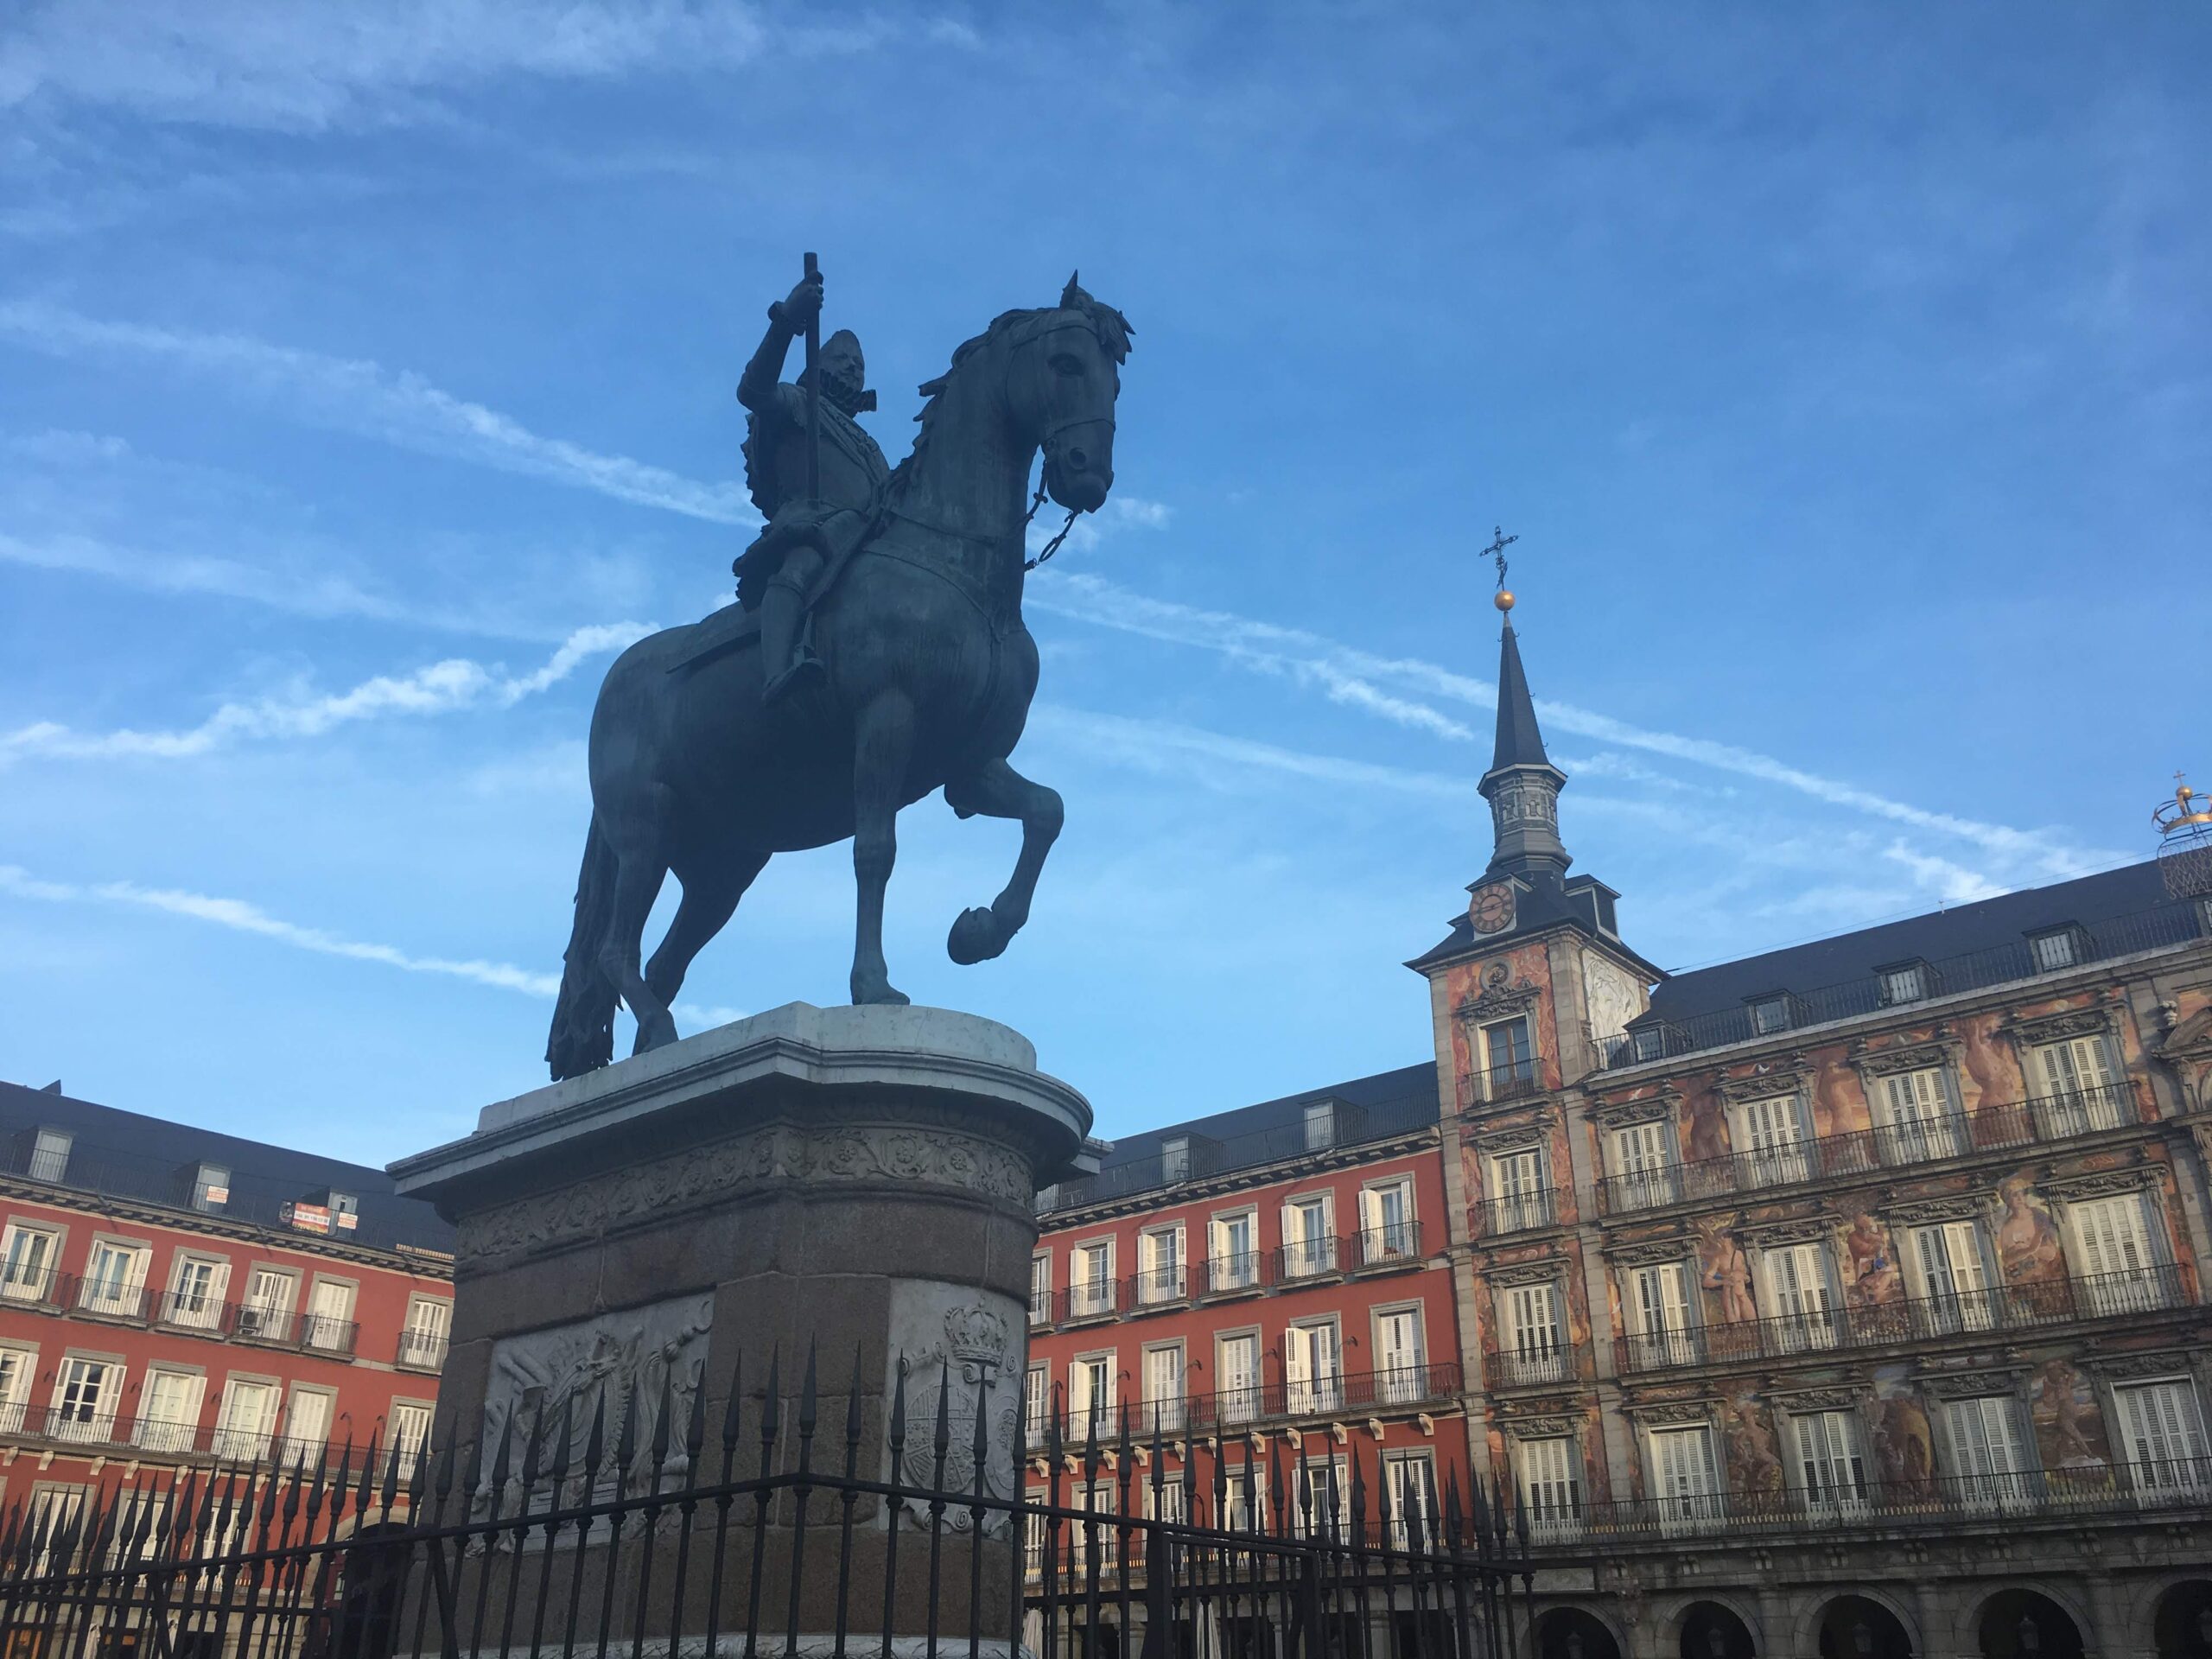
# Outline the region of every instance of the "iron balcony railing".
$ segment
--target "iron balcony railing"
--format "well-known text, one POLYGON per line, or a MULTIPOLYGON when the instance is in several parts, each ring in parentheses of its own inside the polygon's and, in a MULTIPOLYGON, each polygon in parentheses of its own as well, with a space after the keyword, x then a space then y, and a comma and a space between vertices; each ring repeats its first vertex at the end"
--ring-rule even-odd
POLYGON ((1667 1163, 1602 1177, 1593 1185, 1599 1214, 1616 1215, 1751 1190, 1858 1176, 1973 1154, 2057 1141, 2096 1130, 2120 1128, 2138 1121, 2133 1085, 2124 1081, 1906 1124, 1828 1135, 1693 1161, 1667 1163))
POLYGON ((426 1371, 441 1370, 448 1346, 448 1334, 403 1327, 398 1338, 394 1361, 400 1368, 426 1371))
POLYGON ((1268 1287, 1274 1282, 1273 1254, 1255 1250, 1218 1253, 1192 1264, 1198 1276, 1198 1290, 1200 1296, 1218 1296, 1245 1294, 1268 1287))
POLYGON ((1469 1206, 1470 1228, 1475 1237, 1488 1237, 1556 1224, 1561 1221, 1566 1207, 1564 1192, 1554 1187, 1541 1187, 1473 1200, 1469 1206))
MULTIPOLYGON (((1118 1434, 1122 1413, 1128 1413, 1131 1433, 1149 1438, 1155 1429, 1163 1435, 1209 1434, 1262 1425, 1271 1421, 1415 1407, 1450 1400, 1460 1391, 1461 1370, 1456 1362, 1407 1365, 1373 1371, 1286 1382, 1279 1380, 1154 1401, 1101 1402, 1067 1409, 1060 1422, 1066 1441, 1082 1444, 1095 1424, 1102 1443, 1118 1434)), ((1046 1419, 1032 1414, 1029 1438, 1032 1446, 1041 1443, 1046 1419)))
POLYGON ((2164 905, 2074 930, 2064 962, 2043 960, 2027 938, 1929 963, 1919 978, 1923 995, 1901 1002, 1892 998, 1881 976, 1872 974, 1825 987, 1785 993, 1786 1009, 1777 1022, 1762 1025, 1750 1005, 1713 1011, 1676 1021, 1656 1021, 1598 1043, 1601 1066, 1611 1070, 1656 1061, 1840 1020, 1863 1017, 1919 1001, 2042 977, 2089 963, 2191 943, 2206 937, 2209 923, 2198 906, 2191 903, 2164 905))
POLYGON ((1510 1346, 1500 1348, 1490 1359, 1486 1370, 1495 1388, 1575 1382, 1581 1376, 1586 1345, 1567 1340, 1561 1332, 1518 1333, 1510 1346))
POLYGON ((1532 1058, 1483 1067, 1473 1073, 1471 1080, 1478 1086, 1479 1092, 1470 1103, 1497 1103, 1542 1093, 1542 1079, 1532 1058))
POLYGON ((1049 1214, 1173 1186, 1191 1180, 1216 1177, 1408 1134, 1437 1123, 1437 1102, 1415 1098, 1362 1109, 1339 1103, 1325 1120, 1293 1122, 1268 1130, 1212 1141, 1196 1137, 1180 1153, 1158 1152, 1107 1167, 1096 1174, 1061 1181, 1038 1194, 1036 1213, 1049 1214))
POLYGON ((310 1465, 327 1450, 334 1456, 339 1447, 321 1439, 298 1439, 259 1427, 126 1414, 101 1406, 56 1407, 35 1413, 23 1402, 0 1404, 0 1436, 44 1441, 56 1446, 107 1454, 129 1453, 180 1459, 207 1459, 226 1463, 276 1460, 288 1468, 302 1458, 310 1465))
POLYGON ((1418 1265, 1422 1261, 1421 1223, 1410 1221, 1364 1230, 1352 1236, 1349 1242, 1351 1250, 1351 1264, 1356 1271, 1376 1270, 1418 1265))
POLYGON ((1274 1253, 1276 1283, 1282 1284, 1329 1275, 1341 1271, 1345 1259, 1340 1240, 1334 1236, 1322 1236, 1281 1245, 1274 1253))
POLYGON ((1126 1286, 1126 1305, 1133 1312, 1178 1305, 1189 1299, 1189 1276, 1183 1264, 1141 1271, 1130 1276, 1126 1286))
POLYGON ((1854 1526, 1951 1528, 1976 1522, 2001 1525, 2012 1519, 2122 1517, 2144 1514, 2212 1510, 2212 1458, 2154 1459, 2094 1467, 1980 1475, 1932 1476, 1892 1482, 1856 1478, 1816 1491, 1797 1488, 1719 1491, 1643 1498, 1584 1500, 1578 1490, 1539 1503, 1526 1491, 1522 1499, 1531 1546, 1586 1548, 1624 1539, 1664 1540, 1854 1526))
POLYGON ((1623 1372, 1796 1356, 1847 1347, 1979 1332, 1995 1332, 2162 1312, 2192 1306, 2180 1268, 2171 1263, 2118 1272, 1898 1300, 1871 1307, 1837 1306, 1797 1313, 1628 1334, 1621 1348, 1623 1372))
POLYGON ((188 1288, 172 1287, 149 1296, 152 1322, 168 1328, 269 1346, 350 1358, 355 1353, 359 1328, 357 1321, 311 1313, 302 1314, 289 1306, 222 1300, 188 1288))
POLYGON ((1083 1281, 1057 1292, 1058 1323, 1068 1323, 1114 1317, 1120 1305, 1120 1281, 1110 1278, 1083 1281))
POLYGON ((68 1281, 54 1268, 0 1269, 0 1304, 10 1303, 39 1306, 57 1306, 68 1281))

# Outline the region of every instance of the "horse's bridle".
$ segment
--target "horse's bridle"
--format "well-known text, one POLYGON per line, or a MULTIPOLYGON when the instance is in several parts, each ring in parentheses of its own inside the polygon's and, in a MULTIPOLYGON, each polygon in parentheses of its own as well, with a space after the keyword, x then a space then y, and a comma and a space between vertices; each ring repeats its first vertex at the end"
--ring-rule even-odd
MULTIPOLYGON (((1060 435, 1071 429, 1103 426, 1111 435, 1117 429, 1116 417, 1110 412, 1105 416, 1055 422, 1041 435, 1039 446, 1046 471, 1056 459, 1060 435)), ((1059 332, 1081 331, 1088 333, 1103 348, 1105 344, 1095 324, 1072 321, 1034 330, 1021 342, 1024 346, 1038 343, 1059 332)), ((1039 555, 1024 562, 1024 570, 1033 570, 1053 556, 1065 540, 1082 509, 1070 509, 1066 521, 1039 555)), ((1024 520, 1025 526, 1031 523, 1048 496, 1040 471, 1040 480, 1024 520)), ((1011 364, 1001 392, 1005 400, 1011 404, 1011 364)))

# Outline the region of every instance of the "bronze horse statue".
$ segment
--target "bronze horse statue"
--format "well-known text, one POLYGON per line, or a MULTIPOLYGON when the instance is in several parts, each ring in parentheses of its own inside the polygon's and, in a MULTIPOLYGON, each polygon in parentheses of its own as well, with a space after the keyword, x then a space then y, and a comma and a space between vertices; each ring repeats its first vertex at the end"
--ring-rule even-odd
POLYGON ((852 838, 859 902, 850 991, 854 1003, 906 1003, 889 981, 880 934, 899 810, 941 787, 955 812, 1019 820, 1022 843, 1011 879, 989 906, 967 909, 951 924, 948 953, 963 964, 995 957, 1027 920, 1038 877, 1064 818, 1060 797, 1009 766, 1038 682, 1039 652, 1021 619, 1030 469, 1041 448, 1044 491, 1072 514, 1101 507, 1111 486, 1116 401, 1131 331, 1119 312, 1094 300, 1071 280, 1057 307, 1005 313, 957 351, 947 374, 928 384, 915 447, 884 486, 868 536, 813 601, 812 626, 827 674, 806 698, 764 708, 761 651, 749 636, 734 649, 702 650, 704 622, 664 630, 632 645, 609 669, 593 713, 588 762, 594 807, 547 1056, 555 1079, 579 1075, 611 1060, 618 999, 637 1020, 636 1053, 676 1040, 671 1006, 696 955, 728 921, 743 894, 773 855, 852 838), (668 873, 681 882, 682 899, 664 939, 641 971, 642 931, 668 873))

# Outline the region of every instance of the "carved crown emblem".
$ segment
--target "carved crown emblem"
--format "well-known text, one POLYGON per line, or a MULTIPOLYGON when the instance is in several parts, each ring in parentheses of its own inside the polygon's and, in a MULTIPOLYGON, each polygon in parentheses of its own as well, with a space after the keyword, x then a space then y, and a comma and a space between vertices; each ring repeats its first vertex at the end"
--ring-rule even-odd
POLYGON ((1008 1336, 1008 1323, 1003 1315, 978 1303, 951 1309, 945 1316, 944 1329, 950 1357, 968 1363, 987 1363, 995 1364, 1003 1360, 1008 1336))

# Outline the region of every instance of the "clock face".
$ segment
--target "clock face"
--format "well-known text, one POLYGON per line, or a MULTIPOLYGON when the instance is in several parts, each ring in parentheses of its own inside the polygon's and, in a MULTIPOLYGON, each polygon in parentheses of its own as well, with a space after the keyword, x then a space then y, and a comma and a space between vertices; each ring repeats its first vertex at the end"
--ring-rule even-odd
POLYGON ((1515 915, 1515 893, 1510 883, 1496 882, 1478 888, 1472 895, 1468 913, 1472 925, 1478 933, 1490 934, 1503 931, 1513 925, 1515 915))

